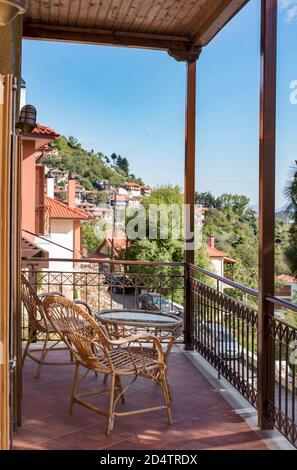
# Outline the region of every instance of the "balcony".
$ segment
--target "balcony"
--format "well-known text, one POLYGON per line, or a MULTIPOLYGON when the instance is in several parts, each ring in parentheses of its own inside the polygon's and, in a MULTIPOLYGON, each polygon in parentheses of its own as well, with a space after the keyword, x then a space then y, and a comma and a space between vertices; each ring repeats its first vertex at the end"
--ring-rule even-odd
MULTIPOLYGON (((296 383, 295 366, 292 356, 293 341, 297 339, 297 329, 278 318, 278 314, 269 318, 269 344, 273 352, 270 400, 264 412, 268 425, 280 431, 261 431, 255 426, 259 401, 259 384, 263 382, 259 372, 259 361, 257 292, 194 266, 181 263, 163 263, 85 260, 49 260, 50 263, 61 264, 61 270, 43 269, 35 265, 36 260, 26 261, 23 271, 39 294, 56 290, 72 300, 86 301, 94 313, 112 309, 134 310, 143 307, 140 295, 152 293, 161 303, 148 308, 160 311, 165 304, 167 311, 184 317, 185 340, 188 351, 184 350, 184 338, 180 335, 170 356, 168 369, 173 398, 172 404, 173 426, 169 427, 163 412, 117 418, 113 435, 109 438, 105 434, 105 419, 77 405, 73 417, 67 413, 74 371, 74 367, 44 366, 39 380, 34 379, 36 364, 27 358, 23 370, 23 423, 14 438, 14 448, 20 449, 266 449, 290 443, 296 446, 296 383), (246 422, 247 414, 253 417, 246 422)), ((148 403, 153 406, 160 398, 159 388, 140 379, 127 395, 126 405, 118 405, 126 411, 148 403)), ((102 386, 102 375, 98 377, 81 372, 80 387, 87 390, 102 386)), ((271 305, 277 305, 277 312, 297 309, 292 305, 274 297, 268 299, 271 305)), ((23 311, 22 336, 26 341, 29 327, 26 311, 23 311)), ((62 360, 68 353, 64 351, 53 351, 51 355, 62 360)))

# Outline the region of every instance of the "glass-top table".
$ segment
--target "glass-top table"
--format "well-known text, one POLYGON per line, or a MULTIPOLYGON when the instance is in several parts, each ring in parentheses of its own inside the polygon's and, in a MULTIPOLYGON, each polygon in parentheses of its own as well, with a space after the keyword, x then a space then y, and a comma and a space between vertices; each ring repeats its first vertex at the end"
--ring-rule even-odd
POLYGON ((122 339, 127 338, 133 335, 142 334, 152 334, 158 337, 161 342, 169 343, 165 354, 167 359, 173 345, 176 340, 182 336, 183 324, 183 320, 177 316, 160 312, 141 310, 109 310, 96 313, 96 320, 104 325, 112 338, 117 339, 122 339))
POLYGON ((169 314, 165 314, 161 312, 143 311, 136 311, 114 310, 109 311, 105 311, 97 313, 96 318, 100 321, 107 323, 116 323, 121 324, 124 322, 125 324, 138 325, 143 324, 144 327, 153 325, 157 327, 165 327, 174 328, 177 326, 182 324, 182 320, 176 316, 169 314))

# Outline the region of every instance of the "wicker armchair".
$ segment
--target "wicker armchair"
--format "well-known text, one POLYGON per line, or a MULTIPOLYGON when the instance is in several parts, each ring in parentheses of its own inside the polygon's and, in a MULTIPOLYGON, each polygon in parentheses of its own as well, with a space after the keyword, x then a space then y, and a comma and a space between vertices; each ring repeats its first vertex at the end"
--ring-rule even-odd
POLYGON ((107 418, 107 434, 112 433, 115 417, 162 410, 166 409, 169 425, 172 422, 164 356, 160 341, 154 336, 146 336, 140 335, 121 340, 113 341, 109 338, 107 331, 100 325, 85 311, 71 301, 55 296, 45 298, 43 305, 45 313, 50 323, 61 336, 76 360, 76 368, 70 404, 70 414, 72 414, 75 402, 107 418), (116 412, 116 406, 120 398, 124 404, 126 392, 139 376, 158 384, 163 392, 164 404, 149 408, 144 408, 132 411, 116 412), (111 375, 111 388, 103 387, 100 391, 77 394, 79 371, 80 365, 89 370, 111 375), (96 407, 82 398, 110 391, 109 406, 108 410, 96 407), (150 358, 145 355, 142 350, 143 341, 152 342, 157 350, 157 358, 150 358), (120 381, 124 377, 131 377, 131 381, 123 389, 120 381), (137 353, 133 350, 134 343, 139 343, 139 349, 137 353))
MULTIPOLYGON (((42 301, 24 275, 22 273, 22 279, 21 298, 23 305, 27 311, 29 328, 28 331, 28 337, 22 360, 22 364, 23 366, 27 356, 29 357, 38 364, 35 377, 37 380, 40 376, 42 367, 45 365, 74 365, 73 359, 70 353, 70 362, 47 361, 45 360, 48 353, 55 348, 55 350, 62 349, 56 346, 62 340, 57 336, 56 331, 48 321, 44 313, 42 301), (38 340, 42 335, 43 347, 34 349, 34 354, 29 348, 33 342, 38 340), (41 353, 40 357, 36 357, 35 353, 41 353), (50 341, 52 345, 48 345, 50 341)), ((62 294, 57 294, 63 297, 62 294)))

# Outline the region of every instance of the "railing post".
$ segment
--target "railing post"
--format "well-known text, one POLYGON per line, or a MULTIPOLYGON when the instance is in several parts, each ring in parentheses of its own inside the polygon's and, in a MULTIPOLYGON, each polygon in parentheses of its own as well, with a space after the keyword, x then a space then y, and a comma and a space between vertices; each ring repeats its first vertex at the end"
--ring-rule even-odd
POLYGON ((266 295, 274 295, 274 244, 275 222, 275 144, 276 122, 276 68, 277 46, 277 0, 262 0, 261 27, 261 85, 260 108, 260 150, 259 173, 259 292, 258 347, 258 378, 257 382, 258 396, 258 424, 263 429, 271 428, 272 424, 268 419, 270 404, 274 402, 275 367, 273 339, 269 335, 269 316, 273 314, 273 306, 266 301, 266 295))
MULTIPOLYGON (((38 280, 37 273, 35 267, 36 266, 32 264, 32 265, 29 270, 28 275, 28 279, 30 284, 37 294, 38 292, 38 280)), ((36 334, 36 330, 34 330, 33 331, 32 326, 29 318, 28 321, 28 334, 29 336, 31 332, 33 336, 36 334)), ((33 343, 37 343, 37 338, 33 338, 35 339, 31 342, 33 343)))
POLYGON ((185 278, 184 287, 184 308, 185 316, 184 331, 184 335, 185 349, 190 351, 194 349, 193 341, 194 335, 194 316, 193 305, 192 292, 190 278, 190 265, 187 263, 185 263, 184 274, 185 278))
POLYGON ((187 62, 187 90, 186 113, 185 160, 185 180, 184 184, 185 222, 185 297, 184 305, 185 319, 185 346, 187 350, 193 350, 193 331, 194 325, 192 296, 191 291, 189 269, 189 263, 194 264, 195 255, 194 244, 195 212, 195 159, 196 137, 196 60, 187 62))

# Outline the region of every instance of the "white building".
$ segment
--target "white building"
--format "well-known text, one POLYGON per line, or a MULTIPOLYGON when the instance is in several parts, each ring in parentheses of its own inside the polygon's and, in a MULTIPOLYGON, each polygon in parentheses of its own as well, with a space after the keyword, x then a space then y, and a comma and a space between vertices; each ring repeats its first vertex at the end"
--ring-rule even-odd
MULTIPOLYGON (((46 195, 44 201, 46 209, 46 231, 45 240, 42 239, 38 240, 38 245, 49 253, 49 258, 63 259, 81 258, 81 228, 80 224, 82 220, 87 220, 92 219, 92 216, 86 212, 75 207, 75 179, 68 179, 68 203, 66 204, 54 199, 54 177, 49 173, 46 179, 46 195)), ((54 271, 71 271, 76 265, 68 262, 53 261, 49 263, 49 270, 54 271)))

